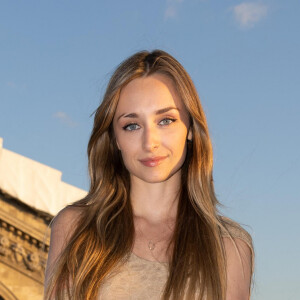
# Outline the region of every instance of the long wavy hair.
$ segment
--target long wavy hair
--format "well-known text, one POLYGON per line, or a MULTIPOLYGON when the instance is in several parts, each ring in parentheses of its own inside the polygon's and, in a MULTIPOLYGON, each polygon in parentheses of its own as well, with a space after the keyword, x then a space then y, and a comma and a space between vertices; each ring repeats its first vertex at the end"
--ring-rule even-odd
POLYGON ((95 299, 107 275, 130 256, 133 246, 135 233, 132 208, 130 200, 130 177, 117 147, 112 124, 119 98, 122 88, 135 78, 149 76, 156 73, 162 74, 171 79, 189 114, 193 140, 187 143, 187 153, 182 169, 181 187, 175 228, 170 244, 174 247, 169 263, 169 275, 164 290, 163 299, 193 299, 224 300, 226 293, 226 267, 225 252, 221 232, 226 227, 218 212, 219 203, 215 195, 212 173, 213 165, 213 153, 206 120, 196 89, 190 77, 181 64, 169 54, 158 49, 152 52, 141 51, 124 60, 117 68, 109 81, 102 103, 95 112, 94 125, 88 145, 90 188, 87 196, 70 206, 82 208, 80 217, 68 243, 56 261, 46 293, 46 299, 50 299, 53 293, 58 300, 69 298, 76 300, 95 299))

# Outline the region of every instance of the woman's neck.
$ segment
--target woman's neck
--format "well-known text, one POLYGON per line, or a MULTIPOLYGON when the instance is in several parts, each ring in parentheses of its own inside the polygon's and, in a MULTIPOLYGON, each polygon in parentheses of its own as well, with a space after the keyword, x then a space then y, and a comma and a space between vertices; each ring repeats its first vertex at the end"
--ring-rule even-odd
POLYGON ((159 223, 167 221, 176 219, 179 196, 180 188, 180 172, 178 172, 177 176, 173 176, 167 180, 162 182, 156 183, 148 183, 139 179, 135 177, 131 179, 131 192, 130 197, 134 216, 145 219, 152 223, 159 223))

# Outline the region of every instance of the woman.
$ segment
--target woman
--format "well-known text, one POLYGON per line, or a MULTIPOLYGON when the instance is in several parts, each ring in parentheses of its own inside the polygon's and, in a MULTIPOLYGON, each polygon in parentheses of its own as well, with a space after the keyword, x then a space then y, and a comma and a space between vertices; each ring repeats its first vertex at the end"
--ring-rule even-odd
POLYGON ((219 215, 217 208, 219 204, 214 192, 212 173, 213 164, 211 143, 204 113, 194 85, 188 74, 177 60, 164 51, 156 50, 150 53, 146 51, 138 52, 121 63, 112 76, 101 104, 95 113, 94 126, 88 146, 89 168, 91 180, 89 193, 85 198, 67 207, 56 216, 52 224, 50 248, 46 273, 46 299, 175 299, 244 300, 249 299, 254 257, 251 238, 248 233, 235 222, 219 215))

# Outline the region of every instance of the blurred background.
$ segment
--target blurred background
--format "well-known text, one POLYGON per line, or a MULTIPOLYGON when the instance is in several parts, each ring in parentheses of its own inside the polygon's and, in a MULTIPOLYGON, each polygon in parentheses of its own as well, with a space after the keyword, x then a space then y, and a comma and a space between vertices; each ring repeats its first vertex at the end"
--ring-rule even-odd
POLYGON ((0 1, 0 132, 5 148, 62 171, 62 180, 81 189, 88 190, 88 180, 86 147, 92 127, 92 114, 99 104, 109 78, 117 65, 125 58, 139 50, 163 49, 179 60, 190 74, 196 86, 206 113, 214 148, 214 177, 217 196, 224 206, 220 211, 242 224, 253 237, 256 254, 253 300, 295 300, 300 298, 300 262, 299 219, 300 201, 299 183, 300 155, 299 121, 300 49, 300 2, 295 0, 285 1, 274 0, 248 1, 179 0, 125 1, 0 1))

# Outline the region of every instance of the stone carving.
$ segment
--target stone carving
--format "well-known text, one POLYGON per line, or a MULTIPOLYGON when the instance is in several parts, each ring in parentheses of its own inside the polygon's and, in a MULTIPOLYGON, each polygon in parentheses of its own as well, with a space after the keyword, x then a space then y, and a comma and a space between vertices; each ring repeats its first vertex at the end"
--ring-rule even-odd
POLYGON ((0 255, 7 256, 9 252, 9 242, 8 238, 4 237, 5 236, 0 236, 0 255))
POLYGON ((35 300, 43 298, 43 291, 44 275, 49 245, 50 232, 48 225, 52 217, 35 210, 16 199, 2 193, 0 188, 0 295, 0 299, 14 299, 35 300), (6 287, 6 285, 11 293, 4 293, 1 284, 6 287), (13 293, 17 297, 12 297, 13 293))
POLYGON ((21 270, 22 269, 36 278, 43 278, 44 270, 45 272, 46 259, 49 246, 44 244, 42 241, 38 240, 20 229, 15 227, 8 223, 3 220, 0 220, 0 260, 2 256, 6 263, 16 266, 21 270), (6 237, 10 234, 10 238, 6 237))
POLYGON ((12 249, 14 253, 14 257, 17 263, 19 263, 23 262, 25 255, 25 251, 23 247, 23 246, 18 243, 14 243, 16 244, 12 244, 11 249, 12 249))
POLYGON ((41 267, 40 261, 39 257, 37 253, 31 253, 27 255, 27 260, 26 258, 25 263, 28 269, 32 271, 36 271, 40 269, 41 267))

